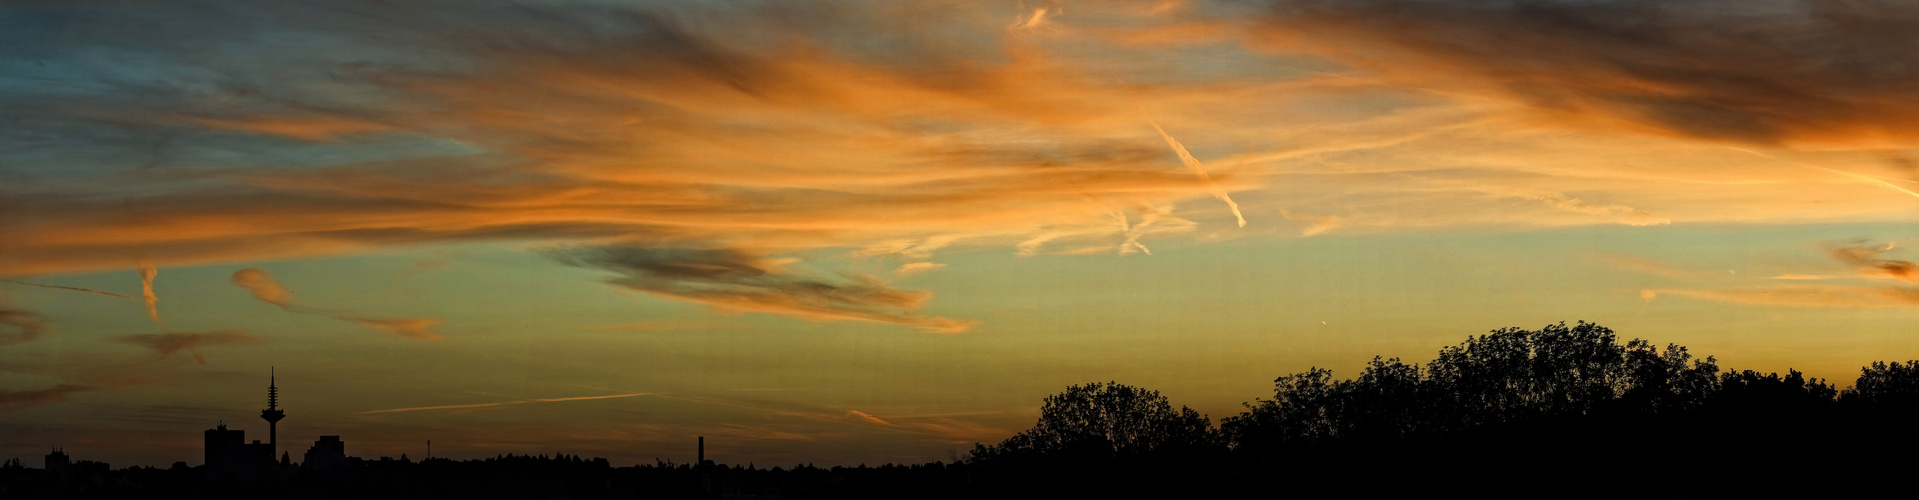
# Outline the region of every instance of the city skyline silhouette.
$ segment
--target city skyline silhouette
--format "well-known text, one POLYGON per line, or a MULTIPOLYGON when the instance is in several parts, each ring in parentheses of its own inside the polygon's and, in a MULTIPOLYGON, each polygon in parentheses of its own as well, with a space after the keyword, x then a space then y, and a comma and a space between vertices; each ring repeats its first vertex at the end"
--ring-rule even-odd
MULTIPOLYGON (((1503 482, 1472 487, 1481 493, 1533 492, 1591 478, 1584 468, 1619 464, 1658 468, 1681 467, 1687 456, 1641 455, 1625 450, 1538 460, 1523 451, 1546 441, 1566 450, 1613 444, 1658 431, 1704 449, 1796 457, 1847 456, 1863 476, 1839 485, 1815 475, 1785 480, 1733 460, 1706 468, 1715 479, 1670 474, 1648 481, 1586 486, 1593 491, 1622 492, 1649 487, 1666 491, 1801 492, 1867 492, 1890 485, 1911 462, 1899 451, 1919 441, 1919 361, 1872 363, 1845 389, 1795 371, 1783 374, 1721 369, 1715 357, 1695 358, 1685 346, 1623 339, 1605 326, 1582 322, 1536 329, 1504 328, 1442 349, 1426 363, 1376 357, 1361 374, 1341 380, 1318 368, 1274 380, 1274 397, 1247 402, 1244 412, 1215 421, 1182 405, 1177 411, 1158 391, 1111 382, 1076 385, 1044 399, 1033 427, 993 444, 979 443, 962 459, 947 462, 817 467, 810 463, 762 468, 707 459, 705 436, 694 436, 694 462, 619 465, 599 456, 508 454, 472 459, 351 456, 342 436, 321 435, 297 463, 273 456, 273 442, 245 441, 243 429, 229 429, 224 421, 205 432, 205 463, 195 467, 180 461, 167 468, 133 466, 118 468, 53 448, 37 470, 15 458, 0 466, 0 491, 36 496, 88 493, 100 498, 155 495, 220 496, 263 489, 301 495, 410 496, 432 491, 481 498, 557 495, 582 498, 839 498, 911 494, 951 498, 1006 495, 1135 494, 1244 495, 1265 487, 1253 477, 1331 477, 1360 464, 1400 480, 1371 490, 1412 493, 1431 490, 1426 483, 1486 472, 1519 473, 1503 482), (1439 465, 1367 460, 1381 453, 1444 454, 1455 459, 1439 465)), ((271 428, 286 415, 278 410, 278 377, 270 375, 265 419, 271 428)), ((1338 491, 1329 483, 1296 487, 1296 491, 1338 491)))

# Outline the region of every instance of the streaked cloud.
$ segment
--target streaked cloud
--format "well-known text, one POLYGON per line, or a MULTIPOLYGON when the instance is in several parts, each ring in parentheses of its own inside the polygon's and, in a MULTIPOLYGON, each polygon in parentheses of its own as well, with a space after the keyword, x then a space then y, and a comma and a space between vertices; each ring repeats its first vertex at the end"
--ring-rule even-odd
POLYGON ((1718 279, 1709 279, 1709 273, 1688 272, 1649 260, 1618 256, 1603 257, 1623 267, 1688 281, 1694 286, 1715 283, 1721 285, 1713 288, 1650 288, 1642 291, 1642 296, 1649 301, 1660 295, 1674 295, 1721 302, 1754 305, 1796 307, 1863 308, 1919 306, 1919 287, 1860 284, 1862 279, 1892 279, 1913 283, 1916 265, 1908 261, 1885 258, 1881 255, 1896 249, 1897 244, 1867 245, 1863 239, 1848 242, 1824 244, 1826 255, 1855 272, 1855 276, 1803 273, 1778 274, 1763 279, 1767 281, 1831 281, 1831 284, 1753 284, 1758 278, 1741 279, 1731 275, 1718 279))
POLYGON ((138 300, 133 297, 121 294, 92 289, 84 288, 42 284, 13 280, 0 279, 0 282, 50 289, 75 291, 129 300, 138 300))
POLYGON ((1792 0, 1676 2, 1617 0, 1582 2, 1407 2, 1383 0, 1287 0, 1268 3, 1262 36, 1271 47, 1308 50, 1365 68, 1392 81, 1509 100, 1527 108, 1534 117, 1590 129, 1625 130, 1755 144, 1888 145, 1919 140, 1919 112, 1910 105, 1919 89, 1919 44, 1904 34, 1919 30, 1919 15, 1900 1, 1809 2, 1792 0))
POLYGON ((0 411, 7 411, 60 402, 65 400, 68 394, 88 390, 85 386, 66 384, 62 384, 43 389, 23 390, 16 390, 0 389, 0 411))
POLYGON ((0 334, 0 346, 5 346, 23 343, 34 340, 51 329, 45 317, 32 311, 12 309, 0 309, 0 323, 13 327, 14 331, 0 334))
POLYGON ((414 407, 374 410, 357 412, 352 414, 361 415, 438 410, 458 410, 520 405, 525 404, 625 398, 650 395, 648 393, 628 393, 620 394, 594 396, 530 399, 522 399, 507 401, 467 404, 414 407))
POLYGON ((885 420, 867 413, 856 410, 848 410, 846 415, 851 418, 858 421, 877 425, 892 426, 896 424, 894 424, 885 420))
POLYGON ((1844 263, 1855 267, 1862 275, 1867 277, 1896 279, 1911 282, 1919 282, 1919 266, 1910 261, 1880 258, 1881 255, 1894 249, 1896 245, 1888 244, 1879 247, 1856 246, 1845 246, 1831 249, 1829 253, 1832 257, 1844 263))
POLYGON ((258 268, 246 268, 235 272, 231 277, 231 282, 236 285, 248 290, 255 299, 284 308, 296 308, 293 295, 280 284, 273 279, 271 272, 258 268))
MULTIPOLYGON (((1860 103, 1799 91, 1847 72, 1814 44, 1792 46, 1782 67, 1742 64, 1776 43, 1724 48, 1740 56, 1710 67, 1684 67, 1734 34, 1797 33, 1852 49, 1882 36, 1839 28, 1899 27, 1905 18, 1864 16, 1871 5, 1763 10, 1727 23, 1712 9, 1623 1, 1519 8, 1481 3, 1306 2, 1273 3, 1255 12, 1218 3, 1074 3, 1072 17, 1059 4, 951 6, 950 29, 928 34, 892 30, 896 9, 713 6, 666 9, 519 5, 495 11, 430 2, 363 6, 355 14, 295 1, 267 28, 219 40, 170 36, 251 12, 243 3, 209 2, 202 17, 160 16, 141 26, 103 19, 76 29, 111 31, 157 53, 192 53, 227 44, 271 45, 275 33, 300 33, 353 46, 392 61, 443 61, 435 64, 372 64, 331 53, 293 50, 246 71, 210 68, 250 92, 226 94, 177 78, 111 80, 125 91, 20 101, 52 126, 86 129, 105 119, 61 109, 98 109, 142 137, 122 143, 89 136, 87 148, 150 157, 157 137, 182 154, 216 139, 330 153, 310 156, 242 155, 240 167, 151 169, 104 184, 86 176, 57 179, 9 195, 36 210, 31 218, 0 221, 0 233, 21 247, 0 260, 0 273, 45 274, 101 269, 143 250, 169 266, 283 259, 462 241, 630 242, 775 254, 920 242, 907 257, 918 261, 941 249, 1009 248, 1020 255, 1146 253, 1154 242, 1284 209, 1310 235, 1415 229, 1885 218, 1897 208, 1856 191, 1867 183, 1900 184, 1894 152, 1870 155, 1768 150, 1768 157, 1818 167, 1772 170, 1764 158, 1716 148, 1718 143, 1789 144, 1786 138, 1863 137, 1822 131, 1899 128, 1910 121, 1860 112, 1904 96, 1898 74, 1847 81, 1860 103), (1599 50, 1609 32, 1642 34, 1668 31, 1615 54, 1599 50), (1194 68, 1173 54, 1197 46, 1219 55, 1220 67, 1194 68), (1786 123, 1767 110, 1826 109, 1804 124, 1786 123), (1325 70, 1223 71, 1299 63, 1303 53, 1325 70), (848 35, 870 40, 939 39, 922 43, 844 43, 848 35), (1224 205, 1185 203, 1211 195, 1224 205)), ((1903 52, 1874 47, 1857 54, 1865 61, 1901 61, 1903 52)), ((31 44, 34 54, 69 49, 31 44)))
POLYGON ((138 346, 151 349, 164 359, 179 351, 190 351, 199 364, 206 365, 206 358, 198 351, 200 347, 226 345, 240 345, 258 343, 259 339, 239 330, 227 329, 208 332, 169 332, 157 334, 137 334, 113 338, 114 342, 138 346))
POLYGON ((369 318, 345 316, 335 316, 335 317, 358 325, 401 337, 425 340, 443 340, 443 336, 430 330, 442 322, 437 318, 369 318))
POLYGON ((622 275, 606 283, 666 298, 696 302, 727 311, 772 313, 819 321, 862 321, 907 325, 933 332, 956 333, 970 329, 976 322, 917 314, 920 304, 933 296, 930 292, 898 290, 871 276, 844 274, 835 279, 818 276, 807 276, 785 270, 780 262, 736 250, 719 248, 662 248, 609 245, 588 247, 568 247, 546 251, 548 256, 567 265, 611 271, 622 275))
POLYGON ((139 261, 137 269, 141 280, 142 297, 148 317, 157 325, 164 327, 157 310, 156 306, 158 299, 154 291, 154 281, 157 276, 157 268, 151 259, 143 254, 139 261))
POLYGON ((602 326, 589 327, 590 330, 604 330, 648 332, 699 330, 721 328, 728 324, 716 321, 700 320, 649 320, 636 322, 602 326))
POLYGON ((297 304, 293 293, 275 280, 271 272, 260 268, 246 268, 236 271, 230 278, 231 283, 247 290, 254 298, 292 312, 325 316, 400 337, 432 341, 443 340, 443 336, 429 329, 442 323, 440 319, 427 317, 419 318, 381 318, 364 316, 354 312, 315 308, 297 304))
POLYGON ((1206 184, 1214 197, 1225 203, 1235 217, 1239 227, 1245 227, 1246 221, 1237 203, 1233 201, 1228 192, 1209 175, 1200 161, 1192 155, 1186 147, 1175 138, 1164 130, 1157 122, 1148 117, 1148 121, 1176 154, 1184 165, 1202 182, 1206 184))
POLYGON ((1797 285, 1791 286, 1746 287, 1726 289, 1650 289, 1660 295, 1674 295, 1721 302, 1752 305, 1796 307, 1853 308, 1906 307, 1919 306, 1919 290, 1882 287, 1834 286, 1797 285))
POLYGON ((926 262, 911 262, 899 266, 894 272, 895 276, 900 277, 908 277, 945 268, 947 265, 942 263, 926 262))

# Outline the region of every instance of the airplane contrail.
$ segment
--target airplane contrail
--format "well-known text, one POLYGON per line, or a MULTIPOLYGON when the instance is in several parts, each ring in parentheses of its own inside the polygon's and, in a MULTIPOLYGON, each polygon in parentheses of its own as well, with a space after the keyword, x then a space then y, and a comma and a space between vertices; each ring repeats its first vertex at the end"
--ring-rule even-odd
POLYGON ((45 288, 66 290, 83 292, 129 300, 137 300, 136 298, 126 295, 108 292, 92 289, 83 288, 41 284, 14 280, 0 279, 1 282, 45 288))
POLYGON ((433 410, 481 408, 538 403, 621 398, 649 395, 652 393, 630 393, 624 394, 560 398, 527 399, 521 400, 484 403, 401 408, 365 411, 352 414, 359 415, 433 410))
POLYGON ((1202 163, 1198 160, 1176 139, 1168 133, 1148 115, 1147 120, 1177 154, 1184 165, 1188 167, 1198 178, 1208 186, 1213 196, 1226 203, 1236 218, 1239 227, 1245 227, 1246 223, 1238 205, 1230 197, 1227 191, 1213 180, 1205 170, 1202 163))

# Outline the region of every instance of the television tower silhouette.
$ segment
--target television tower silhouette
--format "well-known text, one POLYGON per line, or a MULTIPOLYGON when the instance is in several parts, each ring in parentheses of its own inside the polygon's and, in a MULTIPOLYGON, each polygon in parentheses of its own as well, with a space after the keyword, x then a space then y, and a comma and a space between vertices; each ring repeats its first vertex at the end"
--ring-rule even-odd
POLYGON ((277 422, 284 418, 284 411, 277 409, 277 375, 274 368, 270 367, 270 381, 268 401, 268 408, 262 411, 261 418, 269 422, 269 452, 267 456, 271 457, 277 449, 277 422))

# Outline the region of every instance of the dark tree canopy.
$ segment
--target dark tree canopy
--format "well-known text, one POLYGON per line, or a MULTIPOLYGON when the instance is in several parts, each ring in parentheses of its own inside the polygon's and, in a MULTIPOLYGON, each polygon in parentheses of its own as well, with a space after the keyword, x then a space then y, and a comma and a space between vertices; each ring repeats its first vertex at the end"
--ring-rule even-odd
POLYGON ((1524 421, 1547 416, 1580 415, 1601 411, 1663 412, 1701 405, 1716 388, 1718 368, 1712 358, 1694 361, 1683 346, 1670 345, 1663 351, 1640 339, 1621 345, 1611 329, 1582 321, 1571 328, 1562 323, 1535 330, 1505 328, 1442 349, 1429 365, 1407 364, 1398 359, 1373 359, 1354 380, 1335 380, 1330 370, 1316 368, 1275 380, 1275 398, 1247 404, 1248 411, 1222 421, 1221 430, 1227 442, 1236 447, 1266 447, 1340 439, 1394 439, 1461 431, 1488 425, 1524 421))
POLYGON ((1905 363, 1876 361, 1865 367, 1853 387, 1847 390, 1840 396, 1842 401, 1857 406, 1873 409, 1910 411, 1919 408, 1919 359, 1905 363))
POLYGON ((1191 449, 1211 445, 1216 439, 1209 418, 1183 406, 1175 410, 1165 397, 1154 391, 1108 382, 1072 386, 1062 393, 1046 397, 1041 409, 1041 415, 1034 427, 1015 435, 996 446, 976 445, 973 455, 977 460, 1013 455, 1074 456, 1091 457, 1135 456, 1149 453, 1191 449))

